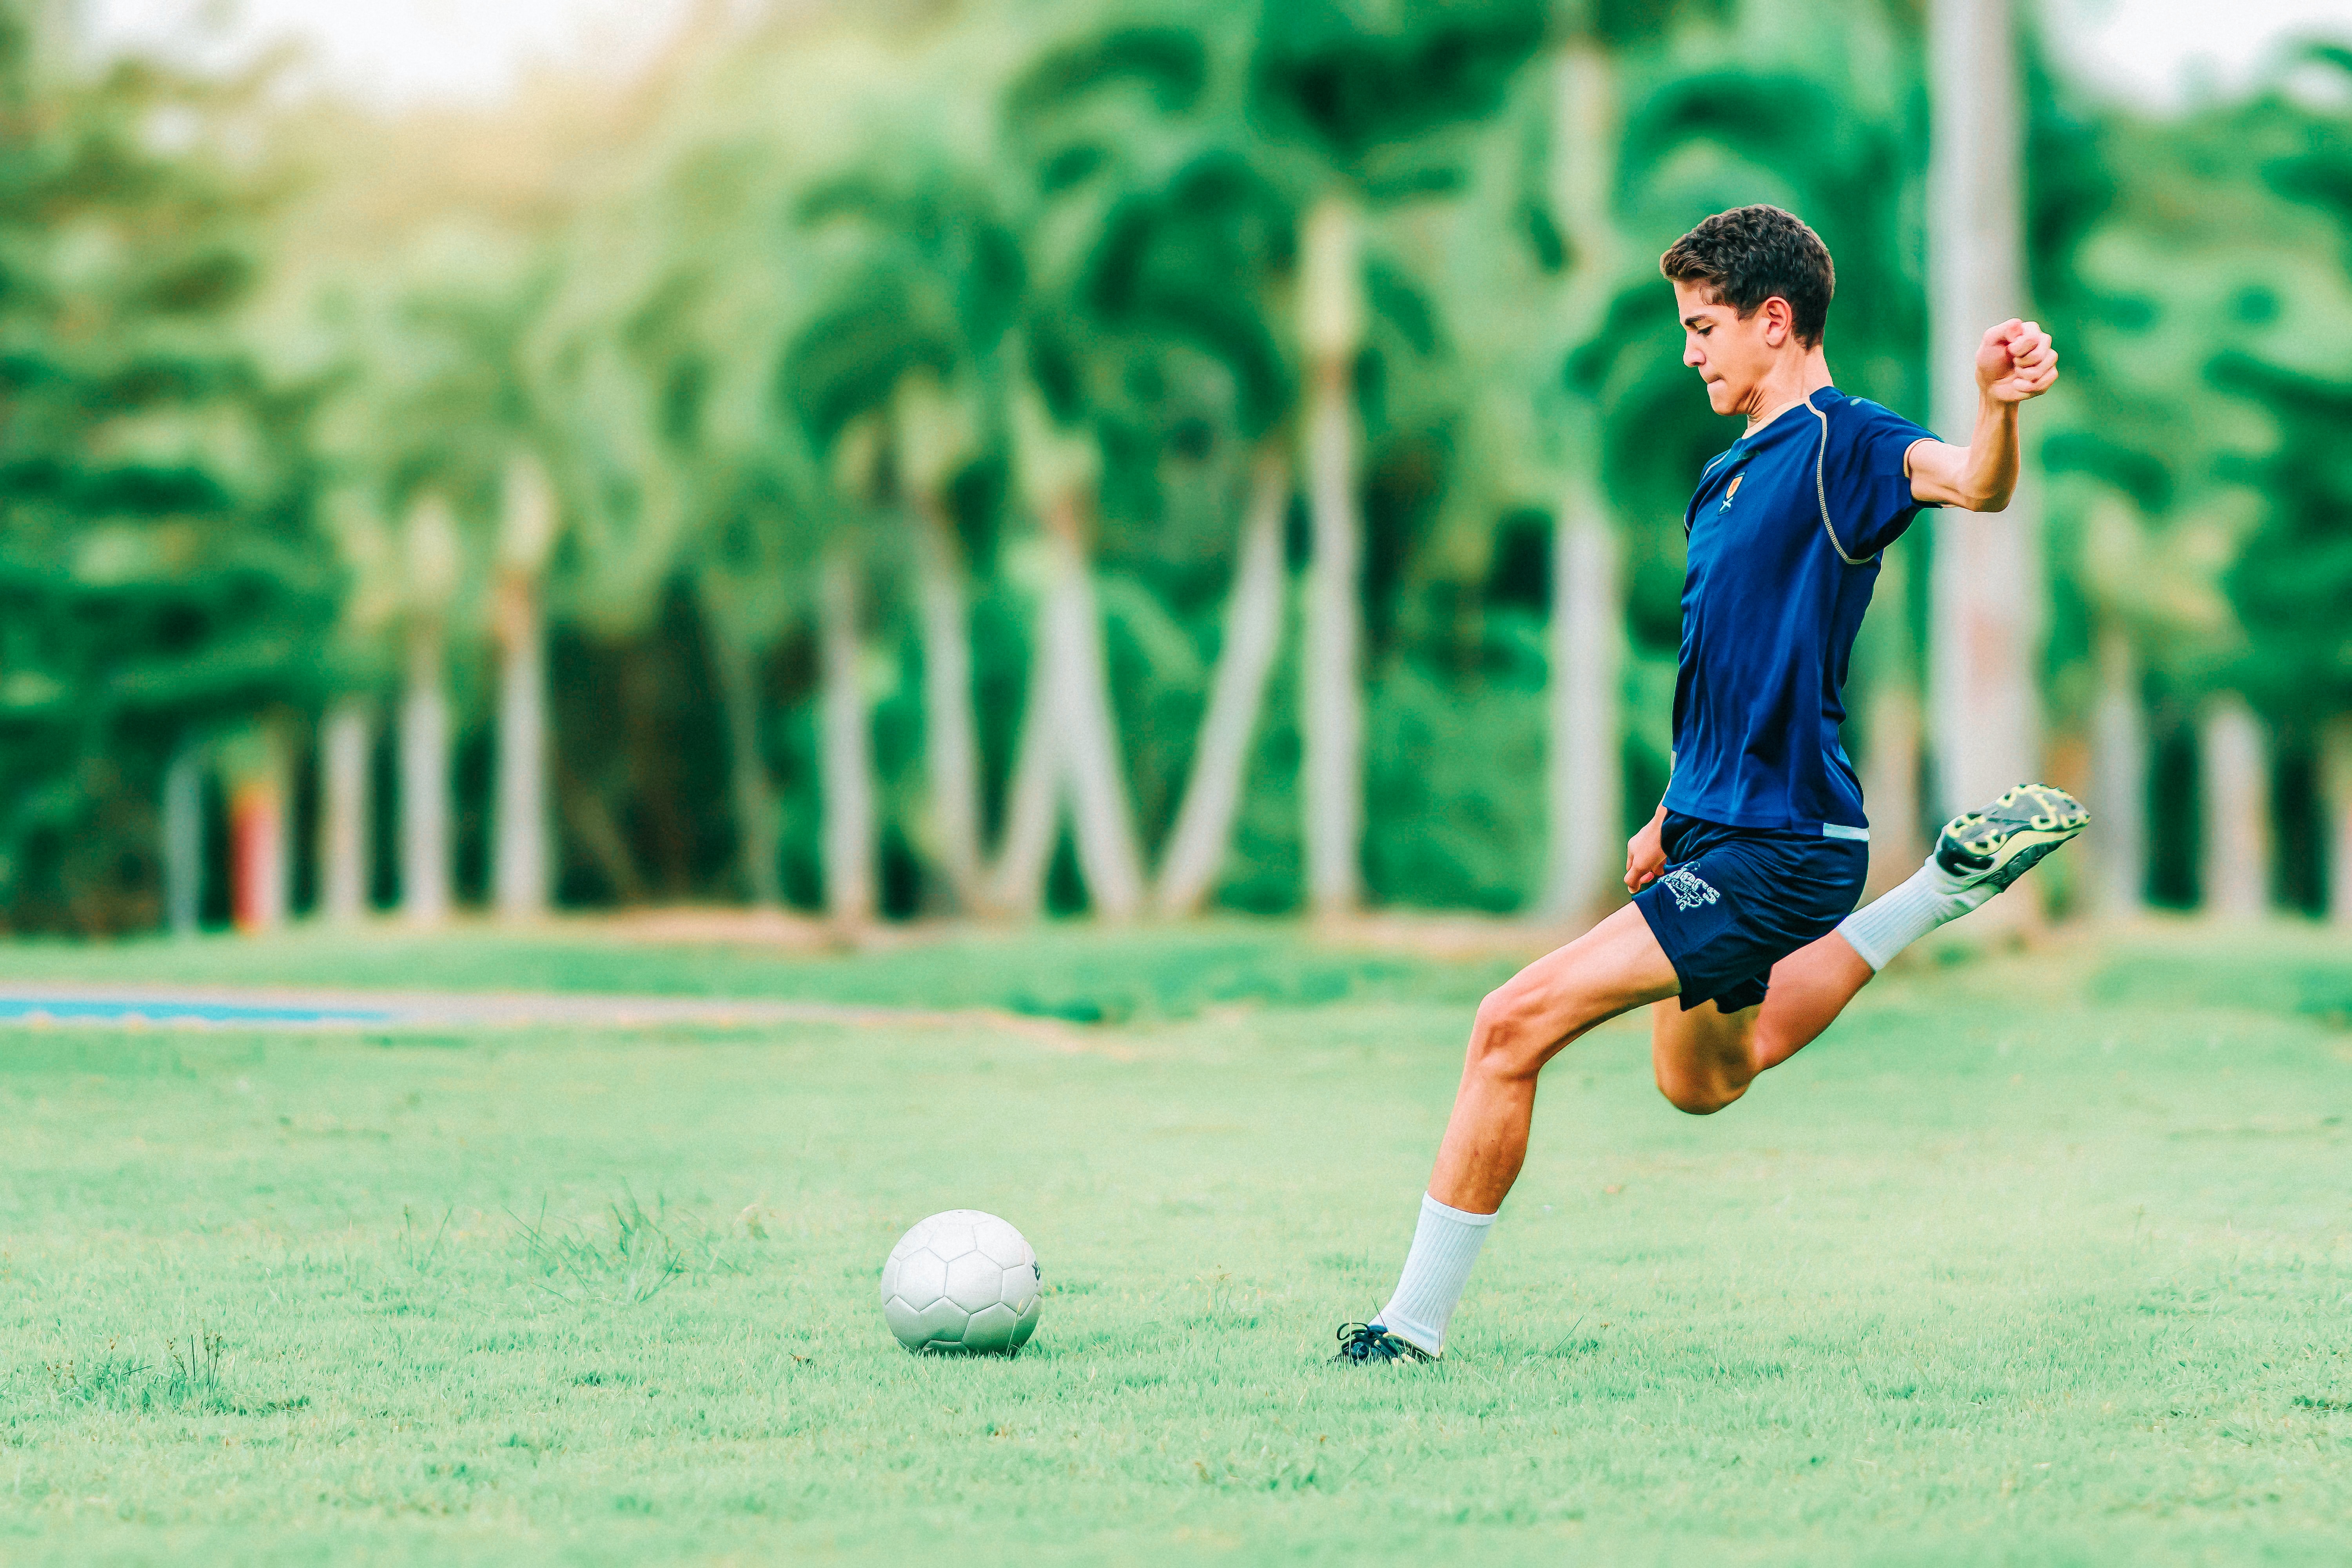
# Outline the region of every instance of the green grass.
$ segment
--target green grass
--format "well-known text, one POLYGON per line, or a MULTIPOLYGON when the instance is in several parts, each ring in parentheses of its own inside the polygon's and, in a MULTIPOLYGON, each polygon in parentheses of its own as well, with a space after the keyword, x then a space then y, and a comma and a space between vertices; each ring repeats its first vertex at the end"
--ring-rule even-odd
POLYGON ((1184 1016, 1228 1005, 1292 1006, 1407 999, 1469 1004, 1512 971, 1509 962, 1450 963, 1399 952, 1318 947, 1292 924, 1230 921, 1160 932, 1144 941, 1078 924, 920 942, 881 952, 790 955, 743 944, 646 944, 598 937, 593 927, 514 936, 488 926, 456 936, 423 936, 392 928, 355 934, 310 929, 261 943, 220 937, 187 942, 156 938, 104 944, 0 943, 0 981, 110 984, 251 984, 483 991, 515 990, 751 997, 940 1008, 986 1006, 1094 1025, 1184 1016))
POLYGON ((1650 1089, 1640 1028, 1621 1023, 1585 1041, 1548 1077, 1534 1158, 1482 1262, 1443 1367, 1360 1372, 1321 1365, 1332 1325, 1370 1310, 1391 1279, 1449 1097, 1467 1009, 1495 968, 1325 952, 1278 929, 1116 940, 1077 931, 824 962, 459 940, 378 956, 325 941, 6 951, 11 977, 529 984, 1010 1005, 1130 1020, 1064 1032, 857 1026, 392 1037, 0 1030, 0 1561, 564 1561, 1556 1563, 2341 1562, 2352 1486, 2352 1047, 2336 1012, 2352 957, 2304 932, 2209 951, 2195 932, 1890 975, 1832 1034, 1717 1119, 1683 1119, 1650 1089), (1011 1363, 913 1358, 886 1337, 873 1282, 898 1230, 934 1208, 999 1210, 1036 1244, 1050 1290, 1037 1343, 1011 1363))

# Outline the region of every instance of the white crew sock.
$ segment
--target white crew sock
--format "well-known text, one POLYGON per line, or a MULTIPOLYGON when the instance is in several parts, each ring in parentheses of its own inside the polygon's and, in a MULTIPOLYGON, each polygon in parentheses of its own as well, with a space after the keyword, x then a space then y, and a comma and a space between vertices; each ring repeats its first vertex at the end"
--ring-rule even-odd
POLYGON ((1876 973, 1905 948, 1944 923, 1983 905, 2000 889, 1989 884, 1964 887, 1931 858, 1910 879, 1847 918, 1835 930, 1876 973))
POLYGON ((1451 1207, 1424 1194, 1412 1247, 1394 1293, 1377 1317, 1378 1325, 1433 1356, 1442 1354, 1448 1321, 1461 1296, 1480 1248, 1496 1216, 1470 1213, 1451 1207))

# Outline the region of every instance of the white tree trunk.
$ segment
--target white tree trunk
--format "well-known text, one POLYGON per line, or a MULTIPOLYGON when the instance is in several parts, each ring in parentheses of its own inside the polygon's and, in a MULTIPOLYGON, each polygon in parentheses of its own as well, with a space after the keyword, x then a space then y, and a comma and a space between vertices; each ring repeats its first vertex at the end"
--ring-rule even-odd
POLYGON ((758 661, 747 634, 719 606, 721 600, 707 581, 700 592, 705 633, 729 744, 729 784, 742 880, 752 903, 761 909, 780 908, 782 901, 775 803, 761 745, 758 661))
POLYGON ((1125 921, 1141 912, 1145 882, 1110 694, 1098 605, 1078 541, 1076 497, 1062 502, 1063 514, 1049 530, 1055 583, 1045 605, 1061 752, 1069 790, 1076 853, 1095 910, 1110 921, 1125 921))
POLYGON ((192 745, 180 749, 168 765, 163 785, 163 879, 167 928, 176 936, 194 936, 200 926, 203 872, 203 789, 205 753, 203 748, 192 745))
MULTIPOLYGON (((2008 0, 1931 0, 1929 30, 1933 130, 1929 187, 1933 420, 1946 438, 1966 442, 1979 405, 1973 370, 1975 349, 1985 329, 2028 310, 2023 268, 2020 97, 2012 18, 2008 0)), ((2041 764, 2040 709, 2034 679, 2042 623, 2036 496, 2029 482, 2002 514, 1978 514, 1953 508, 1935 512, 1931 702, 1940 805, 1947 815, 1980 806, 2008 787, 2035 779, 2041 764)))
POLYGON ((1302 230, 1301 297, 1303 337, 1309 359, 1307 464, 1313 545, 1306 592, 1301 698, 1303 837, 1309 906, 1321 916, 1347 915, 1360 906, 1364 723, 1361 670, 1361 527, 1357 493, 1358 424, 1351 372, 1363 331, 1360 235, 1354 212, 1339 197, 1326 197, 1309 213, 1302 230))
POLYGON ((1916 650, 1907 618, 1909 557, 1898 549, 1883 557, 1871 616, 1865 621, 1856 649, 1856 662, 1868 670, 1867 749, 1858 762, 1871 837, 1864 898, 1874 898, 1917 872, 1928 851, 1920 828, 1927 811, 1920 794, 1922 719, 1916 650))
POLYGON ((528 922, 547 913, 550 882, 547 681, 543 634, 536 579, 509 569, 499 584, 500 690, 495 812, 494 902, 501 920, 528 922))
POLYGON ((1055 701, 1058 688, 1049 616, 1042 616, 1034 641, 1021 733, 1014 762, 998 863, 990 885, 990 904, 996 912, 1025 918, 1041 909, 1054 844, 1063 765, 1059 719, 1055 701))
POLYGON ((2269 833, 2270 785, 2266 740, 2261 723, 2241 697, 2228 692, 2209 701, 2200 719, 2203 838, 2201 902, 2210 918, 2239 921, 2258 921, 2268 910, 2271 865, 2269 833))
POLYGON ((1910 681, 1897 677, 1882 679, 1873 692, 1868 726, 1870 747, 1863 770, 1864 791, 1871 834, 1867 897, 1895 887, 1919 869, 1927 854, 1918 826, 1922 813, 1918 784, 1921 722, 1917 696, 1910 681))
POLYGON ((1356 510, 1354 409, 1343 370, 1318 366, 1309 418, 1309 487, 1313 552, 1307 575, 1301 697, 1303 835, 1310 906, 1318 915, 1346 915, 1360 905, 1364 718, 1361 683, 1360 523, 1356 510))
POLYGON ((372 724, 367 704, 357 699, 344 699, 329 712, 321 735, 321 793, 319 852, 320 913, 331 923, 348 926, 362 920, 368 904, 372 724))
POLYGON ((2112 626, 2102 634, 2098 653, 2099 687, 2093 716, 2092 812, 2095 827, 2085 845, 2092 856, 2095 903, 2099 912, 2112 918, 2130 917, 2145 908, 2147 847, 2147 750, 2137 662, 2128 635, 2112 626))
POLYGON ((1054 500, 1045 521, 1050 573, 1033 657, 1028 697, 998 869, 992 879, 991 904, 1003 913, 1029 914, 1041 905, 1063 789, 1068 789, 1080 868, 1097 911, 1111 921, 1129 920, 1142 910, 1145 885, 1109 690, 1097 602, 1079 547, 1076 497, 1054 500))
POLYGON ((828 555, 820 569, 821 755, 823 860, 828 913, 840 924, 854 927, 870 923, 876 912, 876 821, 868 713, 863 685, 860 597, 856 563, 839 552, 828 555))
POLYGON ((1195 913, 1205 900, 1226 858, 1267 680, 1281 642, 1284 588, 1284 527, 1291 493, 1290 465, 1278 451, 1262 451, 1255 467, 1216 673, 1180 809, 1164 852, 1154 900, 1160 912, 1179 915, 1195 913))
POLYGON ((1608 49, 1590 31, 1580 31, 1566 40, 1554 63, 1549 194, 1574 247, 1576 268, 1570 285, 1570 332, 1580 342, 1602 323, 1617 279, 1616 266, 1623 243, 1614 220, 1614 188, 1620 137, 1614 64, 1608 49))
POLYGON ((1554 528, 1549 686, 1549 722, 1548 769, 1550 861, 1544 907, 1555 918, 1577 918, 1599 913, 1620 886, 1623 856, 1623 802, 1620 705, 1624 630, 1617 547, 1598 488, 1590 479, 1579 479, 1565 496, 1554 528))
POLYGON ((2345 716, 2330 726, 2324 736, 2321 756, 2321 802, 2326 814, 2328 858, 2326 865, 2329 921, 2340 930, 2352 931, 2352 716, 2345 716))
POLYGON ((439 627, 428 622, 414 626, 409 637, 407 682, 401 712, 401 888, 403 913, 410 923, 428 929, 446 921, 450 906, 450 788, 448 715, 444 682, 444 651, 439 627))
POLYGON ((917 504, 916 552, 923 662, 926 762, 940 861, 960 904, 968 910, 982 904, 979 752, 973 722, 969 621, 959 552, 950 522, 937 497, 926 496, 917 504))
MULTIPOLYGON (((1597 914, 1621 892, 1623 858, 1622 700, 1624 619, 1618 549, 1601 479, 1601 414, 1590 399, 1579 395, 1561 426, 1567 477, 1556 517, 1551 547, 1551 616, 1549 630, 1547 798, 1549 858, 1540 906, 1549 918, 1566 921, 1597 914)), ((1561 300, 1570 342, 1584 342, 1601 330, 1619 279, 1623 240, 1615 223, 1613 185, 1619 141, 1617 94, 1612 57, 1589 27, 1577 27, 1566 37, 1553 64, 1549 195, 1576 260, 1561 300)))

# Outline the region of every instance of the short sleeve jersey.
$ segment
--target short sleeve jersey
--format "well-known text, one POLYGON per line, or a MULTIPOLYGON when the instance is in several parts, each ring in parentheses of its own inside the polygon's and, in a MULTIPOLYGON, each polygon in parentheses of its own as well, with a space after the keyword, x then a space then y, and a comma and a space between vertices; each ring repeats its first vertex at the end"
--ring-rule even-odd
POLYGON ((1879 552, 1901 536, 1920 509, 1905 472, 1906 454, 1930 432, 1879 405, 1825 388, 1742 438, 1707 466, 1685 516, 1688 556, 1674 721, 1675 759, 1664 803, 1669 811, 1726 826, 1853 838, 1868 837, 1860 785, 1839 737, 1851 650, 1879 573, 1879 552))

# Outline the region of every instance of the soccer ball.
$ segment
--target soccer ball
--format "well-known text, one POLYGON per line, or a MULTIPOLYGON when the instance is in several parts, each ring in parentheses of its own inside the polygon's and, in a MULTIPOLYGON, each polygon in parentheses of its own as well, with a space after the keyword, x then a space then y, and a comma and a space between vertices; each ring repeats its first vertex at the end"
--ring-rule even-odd
POLYGON ((893 1247, 881 1272, 880 1293, 885 1318, 897 1339, 912 1352, 1011 1353, 1018 1351, 1033 1334, 1041 1314, 1040 1271, 1034 1250, 1014 1227, 997 1216, 978 1211, 960 1210, 939 1213, 916 1224, 893 1247))

